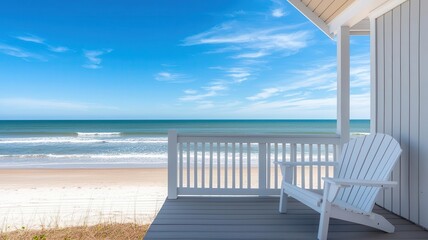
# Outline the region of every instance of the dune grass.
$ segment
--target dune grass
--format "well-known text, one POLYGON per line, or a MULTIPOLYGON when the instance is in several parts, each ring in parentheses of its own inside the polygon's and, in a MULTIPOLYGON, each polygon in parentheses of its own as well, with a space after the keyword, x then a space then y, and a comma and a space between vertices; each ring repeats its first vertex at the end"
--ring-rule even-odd
POLYGON ((107 223, 103 224, 99 224, 92 226, 83 226, 60 228, 56 228, 36 230, 21 229, 10 232, 0 233, 0 240, 27 240, 25 239, 34 240, 101 240, 101 239, 105 240, 109 239, 114 240, 116 239, 131 240, 143 239, 148 229, 149 225, 142 225, 131 223, 107 223))

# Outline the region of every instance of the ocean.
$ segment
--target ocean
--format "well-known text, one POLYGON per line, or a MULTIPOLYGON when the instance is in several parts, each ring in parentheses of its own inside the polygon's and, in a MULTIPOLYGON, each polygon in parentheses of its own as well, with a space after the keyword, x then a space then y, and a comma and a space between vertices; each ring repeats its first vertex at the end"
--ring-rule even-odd
MULTIPOLYGON (((167 133, 169 129, 175 129, 179 132, 194 133, 216 133, 249 134, 330 134, 335 132, 336 120, 53 120, 11 121, 5 120, 0 122, 0 168, 108 168, 165 167, 167 163, 167 133)), ((351 134, 361 134, 369 132, 370 124, 369 120, 351 120, 351 134)))

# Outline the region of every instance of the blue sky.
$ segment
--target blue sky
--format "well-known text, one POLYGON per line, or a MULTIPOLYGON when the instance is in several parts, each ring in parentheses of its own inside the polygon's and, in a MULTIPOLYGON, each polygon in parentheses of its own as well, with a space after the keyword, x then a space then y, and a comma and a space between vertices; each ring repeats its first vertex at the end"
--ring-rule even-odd
MULTIPOLYGON (((335 41, 328 38, 285 0, 227 0, 205 1, 196 0, 94 1, 55 1, 49 0, 39 1, 21 0, 0 2, 0 119, 219 119, 307 119, 334 119, 336 115, 336 50, 335 41)), ((352 95, 351 118, 369 119, 369 38, 365 36, 356 36, 351 38, 351 89, 352 95)))

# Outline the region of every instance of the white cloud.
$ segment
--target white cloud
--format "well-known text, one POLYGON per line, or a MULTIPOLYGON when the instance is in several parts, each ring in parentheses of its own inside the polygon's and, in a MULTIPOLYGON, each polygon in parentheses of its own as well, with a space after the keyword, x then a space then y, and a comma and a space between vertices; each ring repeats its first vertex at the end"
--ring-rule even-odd
POLYGON ((234 58, 259 58, 267 55, 269 54, 263 51, 257 51, 259 52, 255 52, 245 53, 239 54, 233 57, 234 58))
POLYGON ((48 49, 53 52, 61 53, 69 51, 69 48, 60 46, 58 47, 49 46, 48 49))
POLYGON ((223 81, 213 81, 207 85, 203 87, 202 86, 203 92, 201 93, 195 90, 190 90, 188 89, 184 91, 185 95, 179 98, 180 101, 190 102, 194 101, 201 102, 201 100, 212 97, 217 96, 219 93, 228 89, 227 84, 228 86, 228 83, 223 81))
POLYGON ((40 110, 47 110, 70 111, 89 111, 92 109, 100 109, 115 110, 118 108, 112 107, 100 106, 95 104, 71 102, 58 100, 48 99, 19 98, 0 98, 0 105, 4 111, 13 109, 15 111, 21 111, 25 114, 25 111, 40 110))
POLYGON ((239 83, 248 80, 248 77, 252 75, 251 74, 248 69, 244 68, 231 68, 227 70, 227 76, 231 77, 234 81, 235 82, 239 83))
MULTIPOLYGON (((263 89, 256 94, 246 98, 253 102, 243 105, 239 111, 244 115, 253 117, 267 115, 274 117, 291 118, 310 118, 316 116, 320 118, 336 118, 336 96, 332 91, 336 91, 337 87, 337 81, 336 64, 335 60, 328 60, 304 69, 292 72, 295 77, 286 82, 276 83, 281 87, 272 87, 263 89)), ((370 69, 368 55, 351 56, 351 118, 356 119, 365 119, 369 118, 370 106, 370 94, 369 90, 370 78, 370 69)))
POLYGON ((86 57, 87 61, 87 63, 83 65, 84 68, 93 69, 98 69, 103 67, 101 65, 102 61, 101 56, 105 54, 109 53, 113 50, 111 49, 107 49, 103 50, 84 50, 84 56, 86 57))
POLYGON ((188 95, 195 94, 197 93, 197 91, 192 89, 188 89, 184 90, 184 93, 188 95))
POLYGON ((43 56, 29 52, 20 48, 0 43, 0 53, 2 53, 11 56, 21 58, 25 60, 35 59, 38 60, 42 61, 46 61, 46 60, 43 56))
POLYGON ((48 50, 54 52, 58 53, 62 53, 70 50, 69 49, 69 48, 62 46, 53 46, 47 43, 46 43, 45 39, 39 37, 34 35, 27 35, 25 36, 17 36, 16 38, 22 41, 35 43, 40 44, 48 48, 48 50))
POLYGON ((221 52, 229 51, 234 52, 244 50, 250 53, 235 53, 234 58, 258 58, 269 55, 275 52, 288 55, 294 53, 307 46, 311 36, 310 31, 298 30, 290 31, 290 29, 294 29, 298 26, 291 26, 271 27, 259 28, 247 27, 235 21, 232 21, 216 26, 205 32, 191 36, 185 39, 183 44, 184 46, 201 45, 220 45, 221 52))
POLYGON ((16 38, 23 41, 36 43, 40 44, 44 44, 45 42, 45 40, 39 37, 32 35, 28 35, 26 36, 17 36, 16 38))
POLYGON ((176 73, 165 71, 164 71, 156 74, 155 74, 154 78, 158 81, 174 83, 179 83, 190 82, 191 80, 187 75, 176 73))
POLYGON ((201 100, 206 98, 216 96, 217 94, 217 92, 215 91, 208 91, 208 92, 201 94, 186 94, 186 95, 179 98, 180 101, 187 101, 185 102, 201 100))
POLYGON ((250 76, 252 76, 252 71, 250 68, 246 67, 232 67, 228 68, 224 67, 211 67, 211 69, 219 70, 224 72, 224 74, 227 78, 231 79, 233 83, 241 83, 245 81, 249 80, 250 76))
POLYGON ((272 13, 271 13, 273 17, 280 18, 285 16, 286 15, 284 9, 280 8, 279 8, 272 10, 272 13))
POLYGON ((278 88, 265 88, 267 89, 263 89, 262 91, 255 95, 250 97, 247 97, 248 100, 255 101, 269 98, 273 96, 278 95, 279 91, 280 92, 282 91, 278 88))

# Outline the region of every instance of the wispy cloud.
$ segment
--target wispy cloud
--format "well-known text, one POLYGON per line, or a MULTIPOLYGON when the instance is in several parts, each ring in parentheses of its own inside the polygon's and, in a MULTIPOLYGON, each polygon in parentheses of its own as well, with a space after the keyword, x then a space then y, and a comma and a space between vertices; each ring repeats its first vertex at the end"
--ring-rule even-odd
POLYGON ((44 44, 45 42, 45 40, 39 37, 32 35, 28 35, 26 36, 17 36, 16 38, 23 41, 36 43, 40 44, 44 44))
MULTIPOLYGON (((304 118, 314 116, 333 118, 335 117, 336 97, 337 82, 336 63, 334 59, 324 61, 318 60, 322 63, 312 64, 307 68, 292 71, 292 78, 285 82, 277 82, 275 86, 265 88, 251 96, 246 98, 252 102, 242 105, 240 111, 244 114, 256 113, 261 115, 266 114, 272 116, 272 112, 279 113, 284 117, 304 118)), ((351 86, 352 90, 351 97, 351 118, 367 118, 370 105, 370 95, 369 91, 370 77, 370 72, 369 59, 368 55, 357 55, 351 57, 351 86)))
POLYGON ((280 92, 282 91, 278 88, 265 88, 260 92, 253 96, 249 97, 247 97, 247 99, 252 101, 256 101, 269 98, 273 96, 278 95, 279 91, 280 92))
POLYGON ((102 61, 101 56, 111 52, 113 50, 111 49, 106 49, 104 50, 84 50, 84 56, 85 56, 87 60, 86 64, 83 65, 84 68, 93 69, 98 69, 103 67, 101 65, 102 61))
POLYGON ((109 107, 97 105, 96 104, 84 103, 71 102, 58 100, 48 99, 19 98, 0 98, 0 105, 5 109, 30 110, 50 110, 73 111, 88 111, 92 109, 97 109, 116 110, 116 107, 109 107))
POLYGON ((263 27, 258 28, 248 27, 236 21, 227 22, 214 27, 207 31, 185 38, 183 44, 184 46, 201 45, 219 45, 221 50, 234 52, 233 58, 258 58, 272 54, 276 52, 287 55, 292 54, 307 46, 312 34, 308 31, 301 30, 297 30, 297 26, 263 27))
POLYGON ((175 83, 183 83, 193 81, 187 75, 179 73, 176 73, 168 71, 163 71, 163 72, 156 73, 154 77, 157 81, 175 83))
POLYGON ((48 49, 53 52, 60 53, 66 52, 70 50, 66 47, 59 46, 59 47, 48 46, 48 49))
POLYGON ((284 17, 285 15, 284 9, 280 8, 279 8, 272 10, 272 16, 274 17, 281 18, 279 17, 284 17))
POLYGON ((211 67, 211 69, 223 71, 224 72, 224 76, 230 79, 231 79, 232 83, 241 83, 245 81, 249 80, 252 75, 252 69, 248 67, 211 67))
POLYGON ((207 85, 202 87, 200 91, 199 91, 192 89, 188 89, 184 91, 184 96, 180 97, 179 100, 181 101, 188 102, 192 102, 196 101, 201 104, 201 101, 206 99, 212 97, 219 95, 219 93, 224 91, 228 89, 228 83, 224 81, 213 81, 207 85))
POLYGON ((190 95, 197 94, 197 91, 193 89, 188 89, 184 90, 184 92, 186 95, 190 95))
POLYGON ((34 43, 39 44, 44 46, 50 51, 58 53, 61 53, 69 51, 69 48, 62 46, 54 46, 47 43, 46 40, 40 37, 34 35, 28 34, 30 35, 17 36, 16 39, 18 39, 22 41, 34 43))
POLYGON ((280 0, 272 0, 274 7, 271 12, 272 17, 279 18, 286 16, 288 14, 285 11, 284 1, 280 0))
POLYGON ((32 53, 25 50, 21 48, 0 43, 0 53, 19 58, 26 60, 30 60, 33 59, 41 61, 46 61, 46 58, 38 54, 32 53))

